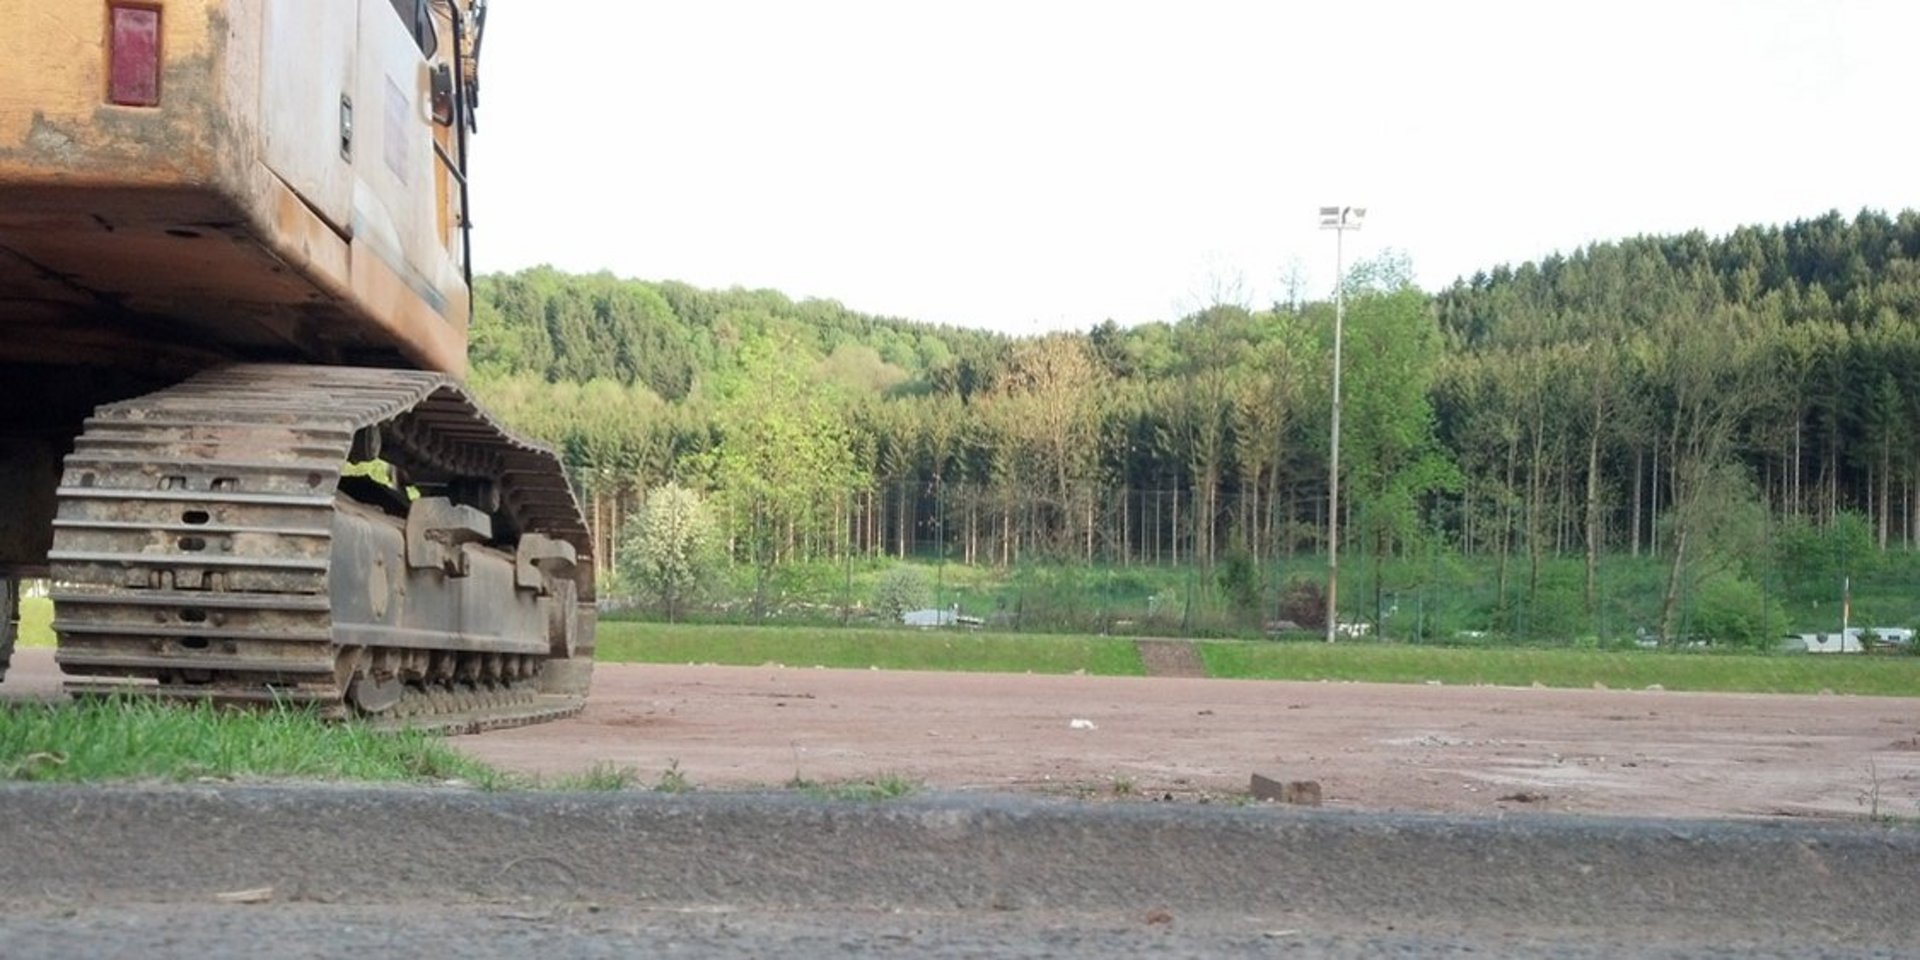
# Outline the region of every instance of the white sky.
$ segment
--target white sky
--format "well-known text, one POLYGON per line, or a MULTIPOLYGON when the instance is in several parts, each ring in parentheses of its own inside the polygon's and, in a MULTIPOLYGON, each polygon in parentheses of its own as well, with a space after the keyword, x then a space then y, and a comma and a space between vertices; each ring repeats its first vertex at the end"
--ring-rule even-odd
POLYGON ((481 125, 473 165, 476 268, 484 272, 536 265, 836 298, 855 310, 1016 332, 1173 318, 1222 296, 1260 307, 1283 295, 1288 264, 1299 263, 1315 296, 1332 289, 1334 237, 1315 228, 1320 204, 1370 206, 1365 230, 1347 236, 1347 260, 1391 246, 1410 254, 1421 285, 1433 290, 1475 270, 1635 234, 1706 230, 1920 204, 1920 84, 1912 64, 1920 17, 1916 0, 1608 0, 1604 2, 1052 2, 493 0, 483 52, 481 125))

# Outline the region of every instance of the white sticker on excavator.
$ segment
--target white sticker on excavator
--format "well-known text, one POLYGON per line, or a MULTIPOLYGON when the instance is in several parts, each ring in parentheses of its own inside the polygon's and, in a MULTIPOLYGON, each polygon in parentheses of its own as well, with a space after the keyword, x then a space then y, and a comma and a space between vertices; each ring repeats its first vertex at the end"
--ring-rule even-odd
POLYGON ((409 98, 389 75, 386 79, 384 117, 385 121, 384 154, 385 164, 395 175, 403 186, 409 183, 410 150, 409 146, 411 133, 409 98))

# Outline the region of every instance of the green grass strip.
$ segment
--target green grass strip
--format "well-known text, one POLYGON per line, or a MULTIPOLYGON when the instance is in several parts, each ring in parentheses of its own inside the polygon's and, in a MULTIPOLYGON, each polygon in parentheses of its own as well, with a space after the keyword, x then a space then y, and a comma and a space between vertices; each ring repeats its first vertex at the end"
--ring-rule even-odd
POLYGON ((1896 656, 1738 655, 1646 651, 1581 651, 1538 649, 1473 649, 1318 643, 1203 643, 1200 650, 1210 676, 1225 678, 1417 683, 1432 681, 1453 685, 1487 684, 1509 686, 1590 687, 1597 683, 1616 689, 1639 689, 1657 684, 1669 690, 1768 693, 1820 693, 1901 696, 1920 696, 1920 657, 1896 656))
POLYGON ((758 665, 767 663, 834 668, 1065 674, 1081 671, 1096 675, 1141 675, 1145 673, 1132 639, 1086 636, 1017 635, 941 630, 765 627, 601 621, 597 633, 596 659, 603 662, 708 663, 727 665, 758 665))
POLYGON ((457 753, 436 737, 416 732, 376 733, 360 725, 323 722, 300 710, 237 711, 212 707, 111 698, 58 703, 23 703, 0 708, 0 779, 71 782, 130 780, 189 781, 203 778, 391 782, 463 780, 484 787, 502 786, 502 774, 457 753))
MULTIPOLYGON (((1920 696, 1920 657, 1886 656, 1742 655, 1654 651, 1587 651, 1534 648, 1449 648, 1394 645, 1197 641, 1208 675, 1217 678, 1519 686, 1641 688, 1657 684, 1668 690, 1920 696)), ((1132 639, 1087 636, 1021 635, 926 630, 763 627, 602 621, 596 657, 604 662, 698 663, 809 666, 1017 673, 1086 673, 1098 675, 1139 675, 1144 672, 1132 639)))
POLYGON ((53 602, 45 597, 24 597, 20 604, 20 621, 17 642, 20 647, 37 647, 50 648, 55 646, 55 635, 52 628, 53 612, 53 602))

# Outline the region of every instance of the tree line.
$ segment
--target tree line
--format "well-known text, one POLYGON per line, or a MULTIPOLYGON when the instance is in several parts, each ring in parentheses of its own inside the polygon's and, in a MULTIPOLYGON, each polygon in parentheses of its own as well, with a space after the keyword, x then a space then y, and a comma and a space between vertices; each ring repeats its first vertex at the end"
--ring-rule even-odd
MULTIPOLYGON (((605 561, 616 552, 622 524, 652 489, 673 481, 707 496, 735 562, 766 564, 938 551, 956 562, 1002 564, 1047 560, 1214 565, 1324 551, 1333 305, 1329 301, 1260 305, 1220 302, 1168 321, 1021 338, 861 314, 833 302, 540 270, 477 279, 473 382, 502 417, 560 448, 593 514, 605 561)), ((1706 234, 1632 238, 1479 273, 1431 295, 1413 286, 1407 264, 1389 256, 1348 273, 1342 444, 1342 547, 1373 560, 1434 550, 1495 558, 1500 596, 1530 597, 1549 558, 1584 556, 1588 607, 1602 555, 1659 555, 1668 569, 1662 631, 1671 632, 1675 600, 1711 578, 1740 577, 1754 539, 1864 519, 1878 550, 1913 547, 1920 528, 1920 214, 1868 212, 1706 234)))

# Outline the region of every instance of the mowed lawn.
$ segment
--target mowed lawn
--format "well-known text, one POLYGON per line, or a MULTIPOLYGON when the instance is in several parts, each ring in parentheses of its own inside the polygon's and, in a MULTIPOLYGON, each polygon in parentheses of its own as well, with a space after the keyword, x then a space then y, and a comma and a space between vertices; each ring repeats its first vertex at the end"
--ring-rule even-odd
MULTIPOLYGON (((1209 675, 1215 678, 1520 686, 1642 688, 1658 685, 1669 690, 1779 693, 1920 696, 1920 655, 1764 655, 1653 651, 1601 651, 1519 647, 1452 648, 1366 643, 1195 641, 1209 675)), ((1134 676, 1146 673, 1132 638, 942 630, 671 624, 630 621, 601 621, 596 656, 603 662, 762 664, 834 668, 1134 676)), ((52 645, 45 611, 29 607, 22 633, 23 646, 52 645)))
POLYGON ((700 663, 731 665, 778 664, 803 667, 1065 674, 1078 671, 1100 675, 1144 675, 1145 671, 1132 639, 1088 636, 1023 635, 942 630, 666 624, 628 621, 600 621, 596 637, 596 660, 603 662, 700 663))
POLYGON ((1332 645, 1321 643, 1207 643, 1200 650, 1211 676, 1256 679, 1319 680, 1517 686, 1644 688, 1656 685, 1669 690, 1812 694, 1821 693, 1903 696, 1920 696, 1920 657, 1900 655, 1769 655, 1650 651, 1591 651, 1532 648, 1440 648, 1370 644, 1332 645))
MULTIPOLYGON (((1778 693, 1920 696, 1920 656, 1760 655, 1649 651, 1585 651, 1538 648, 1448 648, 1359 643, 1196 641, 1209 675, 1214 678, 1519 686, 1641 688, 1657 685, 1669 690, 1778 693)), ((596 657, 603 662, 686 663, 1016 673, 1074 673, 1132 676, 1146 672, 1131 637, 1024 635, 944 630, 767 627, 604 621, 599 625, 596 657)))
POLYGON ((52 647, 56 643, 52 628, 53 608, 52 601, 44 597, 26 597, 21 600, 19 630, 17 642, 21 647, 52 647))

